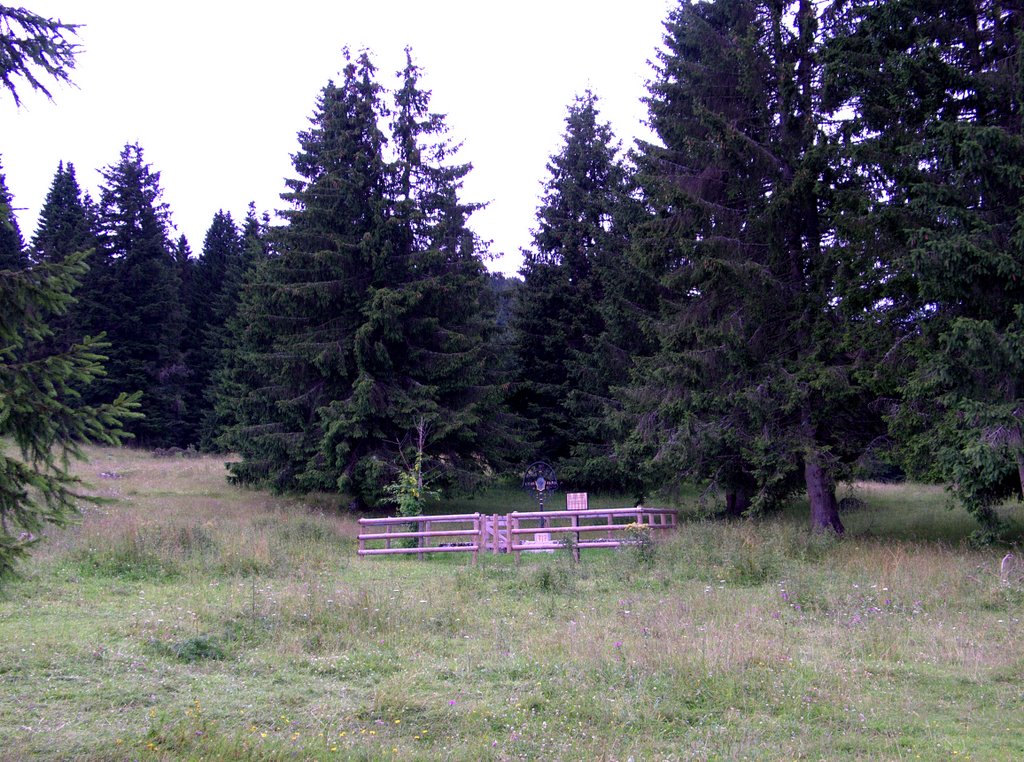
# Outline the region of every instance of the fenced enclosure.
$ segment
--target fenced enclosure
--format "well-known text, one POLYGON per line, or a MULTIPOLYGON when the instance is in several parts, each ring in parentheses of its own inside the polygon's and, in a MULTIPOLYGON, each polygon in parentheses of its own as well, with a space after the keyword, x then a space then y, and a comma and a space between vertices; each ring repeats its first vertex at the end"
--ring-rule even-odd
POLYGON ((513 552, 518 560, 522 552, 550 552, 569 545, 577 558, 582 548, 612 548, 635 541, 629 536, 640 526, 652 531, 675 528, 678 513, 674 510, 638 506, 631 508, 558 511, 514 512, 507 514, 468 514, 360 519, 359 555, 417 554, 421 557, 429 553, 470 552, 475 563, 480 552, 502 553, 513 552))

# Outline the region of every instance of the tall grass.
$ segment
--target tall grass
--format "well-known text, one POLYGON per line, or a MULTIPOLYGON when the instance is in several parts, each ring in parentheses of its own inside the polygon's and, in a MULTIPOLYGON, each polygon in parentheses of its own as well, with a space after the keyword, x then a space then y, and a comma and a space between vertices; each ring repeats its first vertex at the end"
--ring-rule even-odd
MULTIPOLYGON (((1003 549, 972 549, 970 518, 947 509, 942 493, 918 486, 856 485, 863 506, 843 516, 851 535, 840 541, 810 534, 800 505, 782 515, 753 521, 719 522, 699 518, 698 509, 644 559, 629 551, 584 551, 580 565, 566 552, 512 558, 486 555, 474 567, 466 557, 355 559, 356 519, 339 511, 332 497, 289 499, 228 487, 220 460, 166 461, 130 451, 96 449, 81 473, 114 502, 86 511, 79 525, 49 536, 0 601, 0 759, 630 759, 1012 759, 1024 755, 1024 658, 1019 647, 1024 585, 998 575, 1003 549)), ((442 510, 503 510, 526 494, 509 489, 442 510)), ((1007 517, 1020 532, 1019 508, 1007 507, 1007 517)))

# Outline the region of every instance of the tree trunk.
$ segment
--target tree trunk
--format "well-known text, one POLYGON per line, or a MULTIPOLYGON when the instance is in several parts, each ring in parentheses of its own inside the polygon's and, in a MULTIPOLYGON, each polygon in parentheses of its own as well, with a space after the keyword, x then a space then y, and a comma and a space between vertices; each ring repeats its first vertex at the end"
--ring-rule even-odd
POLYGON ((751 502, 751 494, 749 489, 745 486, 739 486, 727 490, 726 495, 726 515, 731 518, 740 518, 749 509, 751 502))
POLYGON ((805 481, 810 505, 812 529, 818 532, 833 531, 838 535, 844 534, 844 528, 838 513, 838 507, 835 495, 834 486, 818 459, 816 453, 808 453, 805 464, 805 481))
POLYGON ((1022 499, 1024 497, 1024 452, 1018 447, 1016 458, 1018 473, 1018 478, 1020 483, 1022 499))

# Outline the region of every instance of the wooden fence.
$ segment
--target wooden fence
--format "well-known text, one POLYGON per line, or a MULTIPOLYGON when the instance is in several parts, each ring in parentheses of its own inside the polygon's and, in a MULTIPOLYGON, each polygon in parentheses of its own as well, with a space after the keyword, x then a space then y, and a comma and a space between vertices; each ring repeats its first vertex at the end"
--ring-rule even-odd
POLYGON ((474 563, 481 546, 482 517, 480 513, 469 514, 360 519, 359 555, 410 554, 421 554, 433 552, 473 552, 474 563), (368 547, 367 543, 373 541, 383 542, 383 547, 368 547))
POLYGON ((418 554, 445 552, 471 552, 475 563, 480 552, 513 552, 518 562, 521 552, 550 552, 569 544, 577 558, 581 548, 615 547, 635 540, 630 537, 630 528, 642 524, 652 531, 674 528, 677 522, 677 511, 665 509, 636 507, 632 508, 531 512, 515 512, 505 515, 470 514, 360 519, 359 555, 418 554))

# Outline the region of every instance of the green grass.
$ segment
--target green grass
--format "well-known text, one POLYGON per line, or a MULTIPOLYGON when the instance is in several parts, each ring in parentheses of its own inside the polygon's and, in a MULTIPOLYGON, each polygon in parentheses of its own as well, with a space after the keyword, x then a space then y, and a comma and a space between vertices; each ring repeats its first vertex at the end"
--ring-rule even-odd
MULTIPOLYGON (((857 485, 856 493, 867 505, 843 516, 850 536, 841 541, 812 536, 799 503, 777 518, 736 522, 686 521, 645 560, 630 551, 585 551, 579 566, 565 553, 526 555, 518 566, 507 556, 482 555, 476 567, 465 557, 356 559, 356 518, 337 511, 334 498, 283 499, 227 486, 220 459, 154 460, 139 452, 96 449, 80 472, 114 503, 87 510, 79 525, 49 536, 0 600, 0 759, 608 759, 1011 759, 1024 757, 1024 652, 1019 650, 1024 584, 1002 584, 998 572, 1003 549, 973 549, 965 540, 975 527, 968 516, 946 508, 942 491, 916 486, 857 485)), ((523 510, 532 506, 522 491, 506 490, 438 507, 445 512, 523 510)), ((1021 537, 1020 507, 1007 507, 1013 537, 1021 537)), ((611 496, 591 505, 628 505, 611 496)))

